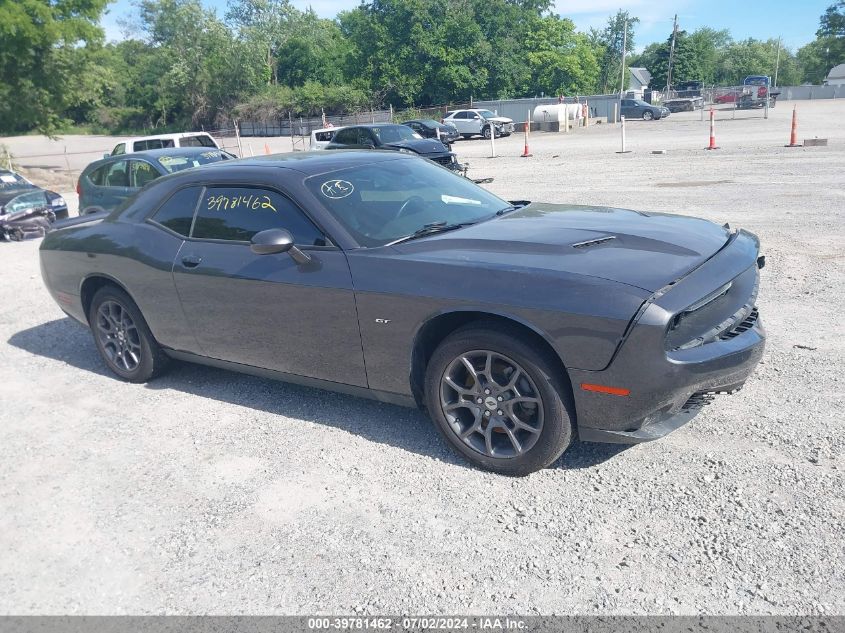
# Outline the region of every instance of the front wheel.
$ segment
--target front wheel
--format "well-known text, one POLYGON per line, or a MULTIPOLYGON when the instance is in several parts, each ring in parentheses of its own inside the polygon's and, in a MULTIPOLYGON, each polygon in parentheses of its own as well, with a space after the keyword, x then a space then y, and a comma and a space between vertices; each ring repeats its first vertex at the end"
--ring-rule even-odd
POLYGON ((651 120, 654 118, 654 114, 650 111, 648 110, 644 112, 642 116, 643 120, 651 120))
POLYGON ((92 300, 89 312, 89 324, 92 330, 97 348, 107 367, 120 378, 129 382, 142 383, 154 378, 164 370, 169 360, 156 341, 136 304, 124 291, 114 286, 108 285, 97 291, 92 300))
POLYGON ((550 465, 566 450, 572 440, 573 430, 569 386, 553 359, 521 339, 518 333, 494 324, 462 328, 446 338, 434 352, 426 370, 425 389, 426 406, 438 429, 453 449, 477 466, 505 475, 524 476, 550 465))
POLYGON ((491 130, 491 126, 487 125, 489 126, 484 127, 482 131, 483 137, 488 140, 490 139, 492 134, 491 130))

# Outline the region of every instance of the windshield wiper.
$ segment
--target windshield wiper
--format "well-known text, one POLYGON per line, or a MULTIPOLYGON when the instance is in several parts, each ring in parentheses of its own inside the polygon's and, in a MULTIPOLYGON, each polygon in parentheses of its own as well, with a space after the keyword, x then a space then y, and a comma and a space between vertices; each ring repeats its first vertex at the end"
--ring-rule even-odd
POLYGON ((516 203, 504 208, 500 210, 495 213, 496 216, 500 216, 506 213, 520 209, 528 205, 530 203, 526 201, 520 201, 516 203))
POLYGON ((444 221, 439 221, 427 224, 410 234, 399 238, 388 243, 384 246, 390 246, 417 238, 458 229, 474 224, 476 222, 469 222, 449 224, 444 221))

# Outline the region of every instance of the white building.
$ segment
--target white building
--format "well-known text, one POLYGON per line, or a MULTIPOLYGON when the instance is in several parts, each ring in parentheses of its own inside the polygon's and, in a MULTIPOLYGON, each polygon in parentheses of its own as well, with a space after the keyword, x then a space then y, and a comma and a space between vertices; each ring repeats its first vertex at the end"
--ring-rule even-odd
POLYGON ((638 67, 632 67, 627 70, 629 70, 630 76, 628 90, 627 94, 634 93, 638 99, 643 97, 643 92, 648 89, 652 76, 646 68, 638 67))
POLYGON ((839 64, 831 69, 824 81, 824 85, 839 86, 845 85, 845 64, 839 64))

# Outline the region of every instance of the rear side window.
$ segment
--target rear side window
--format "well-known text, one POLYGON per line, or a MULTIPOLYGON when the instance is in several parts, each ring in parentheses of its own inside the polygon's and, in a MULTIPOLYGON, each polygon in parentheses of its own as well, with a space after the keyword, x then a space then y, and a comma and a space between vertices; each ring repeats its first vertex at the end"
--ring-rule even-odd
POLYGON ((185 237, 189 236, 193 216, 202 188, 196 186, 179 190, 168 199, 155 213, 151 219, 157 223, 185 237))
POLYGON ((104 185, 111 187, 129 187, 128 160, 119 160, 108 166, 106 172, 104 185))
POLYGON ((94 185, 99 186, 104 186, 105 182, 106 174, 110 166, 106 165, 102 166, 88 174, 88 178, 94 185))
POLYGON ((278 192, 261 188, 233 187, 209 187, 205 191, 201 200, 192 234, 193 238, 238 241, 248 241, 257 233, 266 229, 279 228, 287 229, 293 237, 296 244, 308 246, 318 246, 327 245, 323 235, 306 216, 287 198, 278 192))
POLYGON ((353 145, 358 143, 358 132, 357 128, 348 128, 337 132, 334 138, 334 142, 340 144, 353 145))
POLYGON ((214 141, 207 135, 198 135, 194 136, 184 137, 180 139, 180 147, 216 147, 214 141))

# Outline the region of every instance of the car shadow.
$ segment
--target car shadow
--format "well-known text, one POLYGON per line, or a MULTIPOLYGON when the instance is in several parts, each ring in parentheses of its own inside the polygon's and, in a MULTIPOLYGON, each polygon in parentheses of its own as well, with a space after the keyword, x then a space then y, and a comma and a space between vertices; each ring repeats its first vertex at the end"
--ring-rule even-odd
MULTIPOLYGON (((344 430, 380 444, 385 444, 465 468, 473 468, 448 449, 425 413, 421 411, 343 394, 276 381, 190 363, 174 362, 173 366, 165 375, 143 386, 155 391, 170 389, 209 399, 263 411, 270 414, 306 420, 344 430)), ((74 368, 106 376, 111 376, 99 356, 88 329, 68 317, 47 322, 13 334, 8 340, 9 344, 30 353, 63 362, 74 368)), ((552 467, 566 470, 587 468, 605 462, 624 450, 625 446, 587 443, 576 443, 552 467)))

